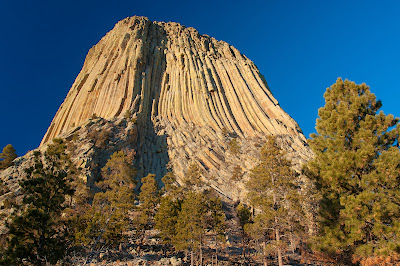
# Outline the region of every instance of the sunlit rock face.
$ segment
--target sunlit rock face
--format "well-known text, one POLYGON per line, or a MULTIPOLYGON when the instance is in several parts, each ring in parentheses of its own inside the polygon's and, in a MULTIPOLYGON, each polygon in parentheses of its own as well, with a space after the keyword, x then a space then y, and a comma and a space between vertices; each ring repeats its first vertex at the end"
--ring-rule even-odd
MULTIPOLYGON (((229 198, 236 199, 244 196, 243 185, 249 174, 249 170, 257 163, 259 149, 267 135, 276 135, 282 147, 288 150, 297 167, 311 156, 306 140, 296 122, 280 107, 254 63, 229 44, 199 33, 194 28, 187 28, 177 23, 153 22, 144 17, 131 17, 121 21, 89 51, 83 67, 55 116, 42 141, 41 147, 57 136, 69 136, 72 131, 77 132, 76 128, 87 124, 90 118, 97 117, 110 121, 128 120, 134 123, 135 135, 126 146, 134 147, 136 154, 135 164, 139 171, 138 178, 150 173, 156 173, 159 180, 168 170, 173 170, 180 181, 183 177, 189 164, 193 162, 199 165, 203 176, 210 186, 229 198), (231 182, 232 170, 237 165, 241 166, 243 171, 242 181, 231 182), (240 152, 234 152, 229 149, 229 144, 235 137, 240 146, 240 152)), ((100 125, 96 130, 101 133, 100 125)), ((122 122, 118 122, 115 126, 120 126, 122 122)), ((119 148, 125 146, 119 142, 119 148)))

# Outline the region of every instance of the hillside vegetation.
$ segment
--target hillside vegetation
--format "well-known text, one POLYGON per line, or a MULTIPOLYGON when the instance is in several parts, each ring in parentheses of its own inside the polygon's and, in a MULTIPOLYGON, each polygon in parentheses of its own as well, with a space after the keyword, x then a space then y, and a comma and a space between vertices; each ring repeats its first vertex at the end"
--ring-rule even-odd
MULTIPOLYGON (((233 201, 211 187, 212 180, 204 178, 196 160, 187 167, 182 180, 178 180, 172 170, 161 178, 151 173, 141 178, 135 168, 136 151, 128 146, 113 153, 104 164, 92 166, 92 180, 83 180, 81 170, 70 156, 76 148, 76 138, 53 140, 44 151, 34 151, 34 159, 17 186, 6 180, 0 182, 2 218, 6 223, 0 243, 1 265, 90 264, 141 265, 148 263, 160 265, 275 265, 316 263, 330 265, 386 265, 399 263, 400 243, 400 155, 399 146, 400 126, 399 119, 379 111, 382 104, 365 84, 358 85, 351 81, 339 79, 325 93, 325 106, 320 108, 316 126, 317 132, 307 140, 315 156, 303 165, 302 171, 296 171, 287 151, 281 147, 276 136, 267 136, 259 150, 259 159, 246 178, 239 164, 234 167, 229 182, 234 187, 236 181, 244 183, 246 196, 239 201, 233 201)), ((15 150, 8 144, 0 155, 3 172, 14 165, 15 150)), ((95 145, 99 150, 107 146, 108 136, 93 135, 95 145)), ((232 153, 238 152, 240 145, 235 139, 228 144, 232 153)))

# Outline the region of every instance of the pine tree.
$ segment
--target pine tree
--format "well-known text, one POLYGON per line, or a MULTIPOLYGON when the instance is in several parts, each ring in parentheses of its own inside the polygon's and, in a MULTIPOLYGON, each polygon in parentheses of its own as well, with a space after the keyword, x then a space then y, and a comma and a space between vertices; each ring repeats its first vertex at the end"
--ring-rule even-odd
MULTIPOLYGON (((225 224, 225 215, 222 208, 222 204, 220 199, 211 195, 208 191, 198 192, 190 190, 186 187, 185 189, 179 186, 173 174, 169 173, 161 179, 165 185, 164 189, 165 193, 161 199, 161 203, 155 218, 155 227, 161 231, 161 236, 167 243, 171 243, 178 250, 186 250, 191 252, 191 263, 194 264, 195 256, 199 250, 200 260, 200 264, 203 262, 202 253, 204 241, 204 236, 207 230, 213 233, 216 238, 223 233, 225 224)), ((187 177, 195 177, 189 180, 200 180, 200 173, 198 167, 193 165, 189 168, 187 177)), ((193 183, 189 183, 191 187, 197 187, 193 183)), ((195 184, 201 183, 196 181, 195 184)))
POLYGON ((205 224, 204 220, 207 212, 206 205, 206 199, 202 193, 189 191, 186 195, 181 207, 178 218, 176 226, 176 234, 173 239, 174 246, 179 250, 189 250, 191 253, 191 265, 194 265, 194 261, 195 253, 202 248, 202 237, 204 234, 205 224))
POLYGON ((358 85, 348 80, 339 80, 324 92, 325 106, 318 110, 319 117, 316 123, 317 134, 312 134, 309 143, 315 155, 314 159, 308 163, 305 172, 314 180, 322 198, 319 207, 319 236, 316 241, 319 249, 330 254, 340 254, 350 256, 354 259, 380 255, 389 255, 400 252, 400 241, 398 237, 400 233, 400 188, 399 184, 400 176, 400 164, 399 141, 400 126, 398 118, 378 112, 382 105, 370 91, 369 87, 365 84, 358 85))
POLYGON ((222 204, 219 198, 193 191, 188 191, 185 196, 181 204, 181 208, 178 214, 177 222, 175 226, 175 236, 172 238, 174 246, 179 250, 183 250, 185 249, 191 252, 191 263, 193 266, 195 254, 199 251, 199 264, 202 265, 203 261, 203 249, 204 239, 206 231, 213 232, 216 240, 218 236, 223 234, 225 226, 225 215, 222 208, 222 204))
POLYGON ((135 196, 134 189, 136 185, 135 177, 136 172, 132 164, 132 158, 123 151, 116 151, 110 158, 102 169, 102 180, 95 184, 102 190, 95 194, 92 205, 85 217, 85 232, 80 235, 82 244, 90 244, 92 249, 96 248, 99 244, 103 244, 116 246, 124 239, 123 233, 132 227, 132 221, 129 214, 134 208, 134 202, 135 196))
POLYGON ((160 230, 162 239, 167 243, 172 244, 172 240, 176 233, 176 224, 178 220, 178 215, 181 210, 181 206, 183 197, 183 192, 179 187, 173 172, 168 172, 162 179, 164 186, 163 190, 164 194, 161 200, 160 205, 157 212, 155 216, 155 228, 160 230))
POLYGON ((162 196, 160 206, 155 216, 155 228, 160 230, 162 239, 167 243, 172 244, 173 239, 176 234, 176 225, 178 220, 179 212, 181 211, 181 207, 182 201, 171 196, 171 195, 167 195, 163 197, 162 196))
POLYGON ((10 265, 16 264, 21 265, 25 263, 24 261, 37 265, 43 265, 47 263, 54 264, 66 254, 68 231, 66 227, 66 221, 62 215, 66 207, 66 196, 72 196, 74 191, 70 185, 70 175, 76 174, 71 171, 71 163, 67 154, 65 154, 65 143, 60 139, 55 139, 45 152, 43 159, 40 152, 35 152, 35 161, 34 165, 26 170, 27 174, 27 178, 20 183, 23 196, 23 202, 19 209, 15 214, 11 216, 11 222, 7 224, 9 230, 9 234, 7 248, 3 255, 3 263, 10 265))
POLYGON ((225 221, 226 219, 225 214, 223 210, 222 203, 221 199, 219 197, 208 194, 206 198, 207 205, 206 206, 207 211, 205 223, 205 228, 214 235, 214 240, 216 244, 216 255, 215 253, 216 261, 217 266, 218 264, 218 244, 222 238, 223 239, 226 227, 225 221))
POLYGON ((148 174, 147 176, 142 178, 141 181, 142 182, 141 191, 139 195, 140 204, 138 209, 140 213, 136 219, 136 227, 140 237, 140 246, 143 243, 145 230, 153 227, 154 223, 154 217, 157 211, 157 208, 160 202, 160 190, 156 180, 154 174, 148 174))
POLYGON ((139 194, 139 199, 144 209, 149 210, 153 210, 153 212, 158 205, 160 201, 160 189, 156 180, 155 179, 156 176, 153 174, 148 174, 147 176, 142 178, 141 183, 142 181, 141 191, 139 194))
POLYGON ((91 208, 91 204, 93 200, 93 193, 91 193, 86 181, 79 177, 74 179, 71 183, 73 188, 74 186, 75 192, 71 200, 71 204, 65 211, 65 215, 68 222, 68 229, 70 232, 70 240, 71 245, 76 247, 81 245, 87 242, 85 237, 86 223, 91 208))
POLYGON ((248 237, 247 238, 246 229, 247 229, 246 226, 248 226, 251 222, 252 224, 252 214, 249 208, 244 205, 241 203, 239 203, 235 210, 236 210, 236 214, 239 220, 239 224, 241 229, 242 239, 242 251, 243 259, 245 259, 246 252, 245 254, 246 249, 245 244, 248 237))
POLYGON ((183 188, 186 190, 191 190, 197 187, 197 188, 202 186, 204 185, 204 181, 202 181, 201 176, 201 171, 197 164, 193 162, 189 165, 186 174, 183 180, 183 188))
POLYGON ((183 193, 182 188, 177 181, 175 176, 173 172, 168 172, 161 180, 164 185, 163 189, 162 187, 162 192, 167 195, 175 197, 178 197, 183 193))
POLYGON ((297 216, 293 215, 293 210, 301 210, 301 196, 295 172, 291 168, 292 166, 290 161, 286 159, 286 152, 279 148, 274 137, 269 136, 266 143, 261 150, 261 161, 256 167, 252 169, 250 178, 246 185, 249 192, 248 197, 251 203, 259 212, 255 218, 252 227, 253 233, 256 228, 259 235, 269 236, 269 229, 273 230, 274 239, 272 242, 277 254, 279 265, 283 265, 282 256, 284 242, 283 244, 281 237, 282 234, 291 231, 291 225, 297 220, 302 219, 302 215, 300 211, 297 216))
POLYGON ((0 162, 0 170, 3 169, 5 169, 9 167, 13 164, 12 162, 17 156, 16 152, 14 148, 11 144, 7 144, 3 149, 2 153, 0 153, 0 159, 2 159, 0 162))

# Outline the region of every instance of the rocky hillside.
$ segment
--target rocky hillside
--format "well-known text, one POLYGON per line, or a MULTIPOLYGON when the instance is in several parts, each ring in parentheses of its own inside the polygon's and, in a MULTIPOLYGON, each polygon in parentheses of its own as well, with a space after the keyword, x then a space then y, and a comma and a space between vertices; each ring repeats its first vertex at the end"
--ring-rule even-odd
MULTIPOLYGON (((182 179, 189 164, 193 162, 198 164, 206 181, 218 192, 230 199, 239 199, 245 195, 243 185, 251 168, 257 163, 258 153, 266 135, 276 135, 284 148, 288 150, 297 167, 312 155, 298 124, 280 107, 254 63, 229 44, 201 34, 193 28, 187 28, 177 23, 153 22, 144 17, 130 17, 121 21, 89 51, 82 69, 56 114, 41 143, 41 150, 56 136, 74 140, 74 158, 88 180, 93 176, 93 165, 102 165, 113 151, 127 147, 136 150, 135 164, 140 178, 150 173, 155 173, 159 181, 167 171, 172 170, 176 173, 178 180, 182 179), (232 171, 238 164, 242 170, 242 179, 238 182, 231 182, 232 171)), ((11 180, 19 172, 18 165, 2 173, 4 179, 11 180)))

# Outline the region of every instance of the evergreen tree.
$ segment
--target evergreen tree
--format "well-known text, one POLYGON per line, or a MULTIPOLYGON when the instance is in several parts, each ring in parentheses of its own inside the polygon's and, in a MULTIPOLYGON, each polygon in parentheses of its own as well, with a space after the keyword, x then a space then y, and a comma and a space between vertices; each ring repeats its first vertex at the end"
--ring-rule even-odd
MULTIPOLYGON (((155 175, 153 174, 148 174, 147 176, 142 178, 141 183, 142 181, 141 191, 139 194, 139 199, 141 203, 141 206, 145 209, 154 212, 160 201, 160 190, 156 180, 155 179, 155 175)), ((149 214, 149 216, 154 216, 150 214, 149 214)))
POLYGON ((176 234, 173 239, 174 246, 179 250, 189 250, 191 253, 191 265, 194 265, 194 260, 196 251, 201 250, 202 240, 203 234, 204 236, 205 223, 204 219, 207 211, 206 208, 206 199, 202 193, 189 191, 186 195, 181 207, 178 218, 176 226, 176 234))
POLYGON ((134 189, 137 183, 134 179, 136 172, 132 164, 132 158, 123 151, 116 151, 110 158, 102 169, 102 180, 97 182, 97 186, 102 190, 95 194, 92 205, 85 217, 85 231, 78 235, 82 244, 90 244, 92 248, 96 248, 98 244, 114 245, 118 245, 124 237, 123 232, 127 231, 132 225, 132 221, 129 214, 134 208, 134 202, 135 196, 134 189))
POLYGON ((148 174, 147 176, 142 178, 141 183, 142 181, 141 191, 139 194, 140 205, 139 206, 139 214, 135 221, 136 223, 137 231, 139 232, 140 240, 140 245, 142 245, 144 238, 144 234, 146 229, 150 229, 154 224, 154 217, 156 213, 158 206, 160 202, 160 190, 156 180, 154 174, 148 174))
POLYGON ((161 180, 164 185, 163 189, 162 187, 162 192, 166 195, 177 197, 183 193, 182 188, 177 181, 175 176, 173 172, 168 172, 161 180))
POLYGON ((17 156, 16 152, 14 148, 11 144, 7 144, 3 149, 2 153, 0 153, 0 159, 2 159, 0 162, 0 170, 3 169, 5 169, 11 166, 12 166, 13 163, 12 162, 17 156))
POLYGON ((168 172, 162 179, 164 186, 163 190, 164 194, 161 200, 159 208, 155 216, 155 228, 161 230, 161 236, 165 242, 171 244, 173 238, 176 234, 176 224, 178 220, 178 215, 181 210, 182 198, 183 198, 182 191, 179 187, 173 172, 168 172))
POLYGON ((325 106, 318 110, 319 117, 316 122, 317 134, 312 134, 309 143, 316 157, 308 163, 305 172, 314 180, 322 198, 319 207, 319 225, 320 233, 317 239, 317 245, 320 250, 333 254, 352 255, 354 259, 380 255, 389 255, 400 252, 400 241, 398 237, 400 233, 400 188, 399 184, 400 176, 400 166, 399 139, 400 128, 399 119, 389 115, 385 115, 382 111, 378 112, 382 105, 370 91, 369 87, 365 84, 358 85, 348 80, 343 81, 339 78, 324 94, 325 106))
POLYGON ((20 207, 11 218, 11 222, 7 224, 9 231, 7 247, 3 255, 3 259, 2 263, 10 265, 23 265, 25 261, 35 265, 43 265, 47 263, 54 264, 66 254, 68 232, 66 226, 66 221, 62 215, 66 207, 66 196, 73 196, 73 190, 70 185, 70 175, 76 174, 71 171, 71 164, 68 156, 65 152, 65 143, 60 139, 55 139, 45 152, 43 159, 40 152, 35 152, 35 161, 34 165, 26 170, 27 174, 27 178, 20 182, 23 196, 23 201, 20 207))
POLYGON ((239 224, 241 229, 242 239, 242 251, 243 259, 245 259, 246 252, 245 254, 246 249, 245 245, 247 238, 248 238, 246 233, 247 229, 246 227, 251 223, 252 223, 252 214, 249 208, 248 208, 244 205, 241 203, 239 203, 235 210, 236 210, 236 214, 239 220, 239 224))
POLYGON ((222 202, 220 198, 209 194, 210 195, 206 195, 207 204, 206 207, 207 210, 205 228, 206 226, 206 231, 211 232, 214 236, 214 240, 216 244, 216 255, 215 253, 216 261, 217 266, 218 264, 218 243, 223 239, 226 227, 225 221, 226 219, 224 211, 223 212, 222 202))
MULTIPOLYGON (((161 203, 155 218, 155 227, 161 231, 161 237, 167 242, 172 244, 178 250, 187 250, 191 252, 191 263, 194 264, 195 256, 199 250, 200 260, 200 265, 203 261, 202 252, 204 241, 204 237, 207 230, 217 236, 223 234, 225 222, 225 216, 222 208, 222 204, 220 199, 211 195, 208 191, 204 191, 206 194, 194 191, 187 188, 183 189, 179 187, 173 174, 169 173, 161 179, 165 185, 164 189, 165 193, 161 199, 161 203)), ((196 165, 192 164, 187 176, 196 177, 198 181, 200 178, 199 170, 196 165)), ((191 186, 196 187, 191 182, 191 186)))
POLYGON ((223 234, 225 226, 225 215, 222 208, 222 204, 219 198, 193 191, 188 191, 185 196, 181 204, 181 208, 178 214, 177 222, 175 226, 175 235, 172 240, 175 247, 179 250, 183 250, 185 249, 191 252, 191 263, 193 266, 195 255, 199 251, 199 264, 202 265, 203 261, 203 250, 204 238, 206 231, 213 232, 215 237, 223 234))
POLYGON ((76 247, 84 244, 86 226, 87 226, 86 222, 88 218, 88 213, 90 213, 91 205, 93 201, 93 194, 91 193, 86 181, 79 177, 71 182, 72 188, 74 186, 75 192, 71 200, 71 204, 65 211, 66 218, 68 222, 68 229, 70 232, 70 237, 69 241, 71 242, 72 246, 76 247))
POLYGON ((290 161, 286 159, 286 153, 278 147, 274 137, 269 136, 266 143, 261 150, 261 161, 251 172, 250 178, 246 185, 249 192, 248 197, 251 203, 259 212, 255 218, 252 230, 257 229, 259 235, 270 236, 269 228, 273 230, 274 239, 273 244, 277 253, 279 265, 283 265, 282 256, 283 243, 281 237, 281 233, 286 233, 291 231, 291 226, 296 220, 305 219, 301 212, 301 197, 295 172, 291 168, 292 166, 290 161), (294 210, 299 210, 298 216, 292 215, 294 210))
POLYGON ((204 185, 204 181, 201 180, 201 171, 197 164, 194 162, 192 162, 189 166, 187 170, 186 174, 183 180, 183 188, 186 190, 192 190, 197 187, 198 188, 204 185))
POLYGON ((181 208, 182 200, 177 199, 170 195, 165 195, 161 200, 160 206, 155 216, 155 228, 160 230, 162 239, 167 243, 172 244, 173 239, 176 234, 176 226, 181 208))

